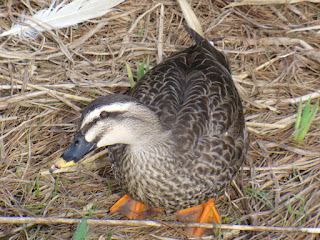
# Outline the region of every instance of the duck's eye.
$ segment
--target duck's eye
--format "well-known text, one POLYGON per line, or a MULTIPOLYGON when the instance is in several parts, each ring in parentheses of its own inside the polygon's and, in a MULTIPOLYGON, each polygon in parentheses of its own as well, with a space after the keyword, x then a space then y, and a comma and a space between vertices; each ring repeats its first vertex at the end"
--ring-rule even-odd
POLYGON ((108 117, 109 113, 105 111, 102 111, 100 114, 100 118, 104 118, 108 117))

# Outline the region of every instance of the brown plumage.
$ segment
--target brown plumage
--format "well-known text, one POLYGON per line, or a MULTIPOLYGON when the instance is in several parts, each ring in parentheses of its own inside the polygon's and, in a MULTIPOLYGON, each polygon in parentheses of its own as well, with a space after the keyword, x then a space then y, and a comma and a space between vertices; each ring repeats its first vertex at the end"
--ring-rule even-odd
POLYGON ((83 112, 78 134, 72 145, 65 153, 63 157, 66 161, 78 161, 82 156, 95 147, 110 146, 110 158, 115 175, 125 192, 135 200, 150 206, 162 209, 166 211, 176 211, 204 203, 229 184, 239 169, 245 158, 249 142, 245 124, 241 102, 231 76, 228 62, 225 56, 217 50, 206 40, 190 29, 186 28, 196 41, 195 45, 173 55, 152 69, 137 83, 128 96, 124 95, 111 95, 99 98, 89 104, 83 112))

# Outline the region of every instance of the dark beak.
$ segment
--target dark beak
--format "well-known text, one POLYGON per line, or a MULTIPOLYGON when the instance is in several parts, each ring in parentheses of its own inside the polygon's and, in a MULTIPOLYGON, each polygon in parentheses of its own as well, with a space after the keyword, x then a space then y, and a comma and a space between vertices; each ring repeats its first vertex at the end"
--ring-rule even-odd
POLYGON ((96 148, 95 144, 93 143, 87 142, 84 137, 81 133, 78 133, 75 137, 71 145, 66 150, 62 156, 61 158, 56 159, 55 163, 51 168, 52 171, 56 168, 62 168, 74 165, 77 162, 82 159, 83 156, 92 151, 96 148))
POLYGON ((72 161, 77 162, 85 155, 91 151, 95 149, 95 145, 96 144, 87 142, 84 137, 81 133, 78 133, 75 137, 72 143, 62 156, 63 159, 67 162, 68 162, 72 161))

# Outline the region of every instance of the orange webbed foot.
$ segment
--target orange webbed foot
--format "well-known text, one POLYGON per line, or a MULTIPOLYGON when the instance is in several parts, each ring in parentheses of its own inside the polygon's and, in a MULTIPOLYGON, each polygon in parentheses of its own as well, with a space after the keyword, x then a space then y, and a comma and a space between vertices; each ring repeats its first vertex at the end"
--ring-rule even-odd
POLYGON ((164 211, 159 209, 158 209, 147 206, 144 204, 134 200, 130 197, 127 195, 125 195, 121 198, 111 207, 110 212, 112 214, 116 212, 119 212, 126 216, 131 220, 136 219, 143 219, 147 216, 152 215, 157 213, 161 213, 164 211))
MULTIPOLYGON (((220 226, 220 217, 218 212, 215 207, 214 200, 212 199, 207 202, 203 204, 193 207, 186 209, 180 210, 177 214, 178 219, 183 222, 190 223, 190 222, 207 223, 215 223, 220 226)), ((207 229, 203 228, 187 228, 186 231, 196 236, 200 237, 205 233, 207 229)))

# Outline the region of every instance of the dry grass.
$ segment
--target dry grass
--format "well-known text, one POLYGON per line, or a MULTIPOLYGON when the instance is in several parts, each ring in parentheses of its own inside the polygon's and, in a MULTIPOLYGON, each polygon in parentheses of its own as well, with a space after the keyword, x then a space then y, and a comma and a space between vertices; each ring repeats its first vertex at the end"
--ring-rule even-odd
MULTIPOLYGON (((94 219, 119 219, 120 215, 109 215, 108 210, 122 193, 113 176, 106 160, 100 157, 95 164, 80 166, 74 171, 52 175, 41 174, 49 169, 54 159, 60 156, 71 141, 81 109, 94 98, 114 92, 126 92, 129 86, 124 63, 129 62, 133 65, 149 55, 152 66, 174 52, 193 43, 181 25, 184 21, 181 10, 176 1, 127 0, 114 11, 98 19, 52 33, 46 33, 35 40, 24 41, 13 38, 0 38, 0 146, 1 150, 0 169, 0 216, 13 217, 33 217, 80 218, 85 215, 94 219), (144 13, 136 27, 132 24, 144 13), (163 45, 158 39, 163 37, 163 45)), ((224 9, 231 1, 192 0, 192 5, 207 38, 223 40, 216 42, 216 46, 227 54, 231 62, 235 80, 239 83, 244 101, 245 113, 252 139, 248 158, 234 184, 219 195, 216 201, 224 223, 274 227, 320 227, 320 149, 319 112, 304 142, 300 145, 293 142, 292 137, 297 108, 301 96, 305 102, 311 95, 313 104, 320 95, 320 35, 319 30, 320 20, 320 4, 305 2, 291 5, 245 6, 224 9)), ((75 232, 76 224, 10 224, 0 224, 0 238, 6 236, 11 239, 70 239, 75 232)), ((112 239, 154 239, 158 236, 182 239, 188 237, 177 227, 115 226, 91 225, 89 232, 93 240, 112 233, 112 239)), ((268 231, 254 231, 243 228, 224 237, 231 239, 319 239, 320 235, 300 232, 268 231)), ((26 8, 29 15, 32 8, 36 11, 51 4, 47 1, 34 0, 29 2, 9 1, 6 7, 0 0, 0 27, 7 29, 11 26, 13 16, 20 15, 26 8)), ((153 219, 160 221, 175 220, 174 216, 161 215, 153 219)))

